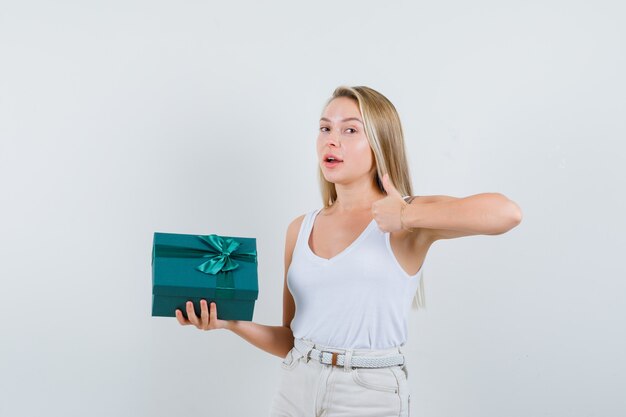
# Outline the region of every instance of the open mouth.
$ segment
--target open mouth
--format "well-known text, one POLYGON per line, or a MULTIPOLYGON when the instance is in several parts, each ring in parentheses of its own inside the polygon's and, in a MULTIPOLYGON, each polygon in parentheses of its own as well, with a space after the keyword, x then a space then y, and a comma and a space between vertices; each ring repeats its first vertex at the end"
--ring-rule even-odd
POLYGON ((328 167, 333 167, 338 165, 344 161, 333 157, 326 157, 328 158, 324 159, 324 165, 328 167))

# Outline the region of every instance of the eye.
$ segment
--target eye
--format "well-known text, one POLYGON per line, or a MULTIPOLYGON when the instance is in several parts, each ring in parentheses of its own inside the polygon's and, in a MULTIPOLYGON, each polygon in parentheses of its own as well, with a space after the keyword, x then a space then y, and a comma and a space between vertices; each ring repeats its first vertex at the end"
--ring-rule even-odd
POLYGON ((353 132, 351 133, 356 133, 356 129, 352 128, 348 128, 347 130, 352 130, 353 132))
POLYGON ((320 131, 325 132, 325 130, 323 130, 328 128, 324 126, 322 126, 321 128, 320 126, 320 131))

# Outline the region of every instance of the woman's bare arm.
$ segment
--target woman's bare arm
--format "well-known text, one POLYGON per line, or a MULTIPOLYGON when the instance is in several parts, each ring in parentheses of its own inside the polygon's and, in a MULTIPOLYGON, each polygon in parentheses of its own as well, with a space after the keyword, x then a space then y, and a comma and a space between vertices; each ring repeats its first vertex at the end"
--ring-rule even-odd
POLYGON ((226 328, 249 342, 255 346, 271 354, 284 358, 293 346, 293 335, 290 327, 280 326, 272 326, 264 325, 248 321, 228 321, 226 328))

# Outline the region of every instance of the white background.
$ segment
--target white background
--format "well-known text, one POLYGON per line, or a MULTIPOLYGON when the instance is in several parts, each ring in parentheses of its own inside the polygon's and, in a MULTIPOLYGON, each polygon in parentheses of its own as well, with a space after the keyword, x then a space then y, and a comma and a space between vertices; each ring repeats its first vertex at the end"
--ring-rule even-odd
POLYGON ((501 192, 521 206, 524 221, 507 234, 440 241, 431 248, 425 280, 427 310, 411 313, 407 343, 413 416, 522 417, 615 417, 626 414, 625 319, 626 268, 624 264, 626 99, 625 6, 619 1, 477 1, 383 2, 364 1, 269 2, 153 1, 1 1, 0 13, 0 416, 266 416, 280 376, 280 360, 225 330, 206 332, 178 325, 174 319, 150 317, 152 232, 219 234, 257 237, 260 289, 253 321, 270 325, 281 325, 284 239, 290 220, 322 205, 317 183, 315 143, 322 105, 338 84, 370 86, 387 96, 397 107, 404 126, 415 195, 443 194, 461 197, 483 192, 501 192))

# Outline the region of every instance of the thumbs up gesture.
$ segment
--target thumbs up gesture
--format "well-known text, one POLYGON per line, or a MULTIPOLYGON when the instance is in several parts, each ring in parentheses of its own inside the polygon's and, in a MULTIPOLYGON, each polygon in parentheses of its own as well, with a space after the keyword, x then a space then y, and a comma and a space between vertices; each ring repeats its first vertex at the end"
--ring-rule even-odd
POLYGON ((384 232, 392 232, 402 230, 401 217, 400 217, 402 207, 407 204, 400 193, 391 182, 387 173, 382 178, 382 185, 387 194, 387 196, 377 201, 372 204, 372 210, 373 216, 377 223, 379 228, 384 232))

